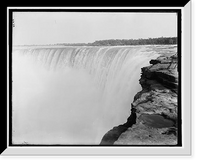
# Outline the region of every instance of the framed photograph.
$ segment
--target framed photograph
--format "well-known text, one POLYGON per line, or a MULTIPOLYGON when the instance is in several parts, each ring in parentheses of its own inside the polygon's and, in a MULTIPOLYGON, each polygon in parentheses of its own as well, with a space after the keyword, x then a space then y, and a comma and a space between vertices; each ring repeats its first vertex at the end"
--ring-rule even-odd
POLYGON ((190 28, 191 24, 191 1, 173 5, 172 4, 149 6, 139 5, 127 7, 7 7, 7 69, 7 109, 5 109, 5 140, 3 140, 2 155, 125 155, 168 155, 172 156, 185 155, 191 155, 191 44, 190 28))

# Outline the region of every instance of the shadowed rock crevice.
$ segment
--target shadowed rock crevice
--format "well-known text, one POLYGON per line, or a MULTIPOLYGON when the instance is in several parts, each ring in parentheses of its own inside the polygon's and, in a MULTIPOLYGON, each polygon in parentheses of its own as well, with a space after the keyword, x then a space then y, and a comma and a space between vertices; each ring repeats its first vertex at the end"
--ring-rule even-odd
POLYGON ((144 122, 142 123, 145 124, 147 126, 155 128, 160 128, 173 127, 175 124, 173 120, 167 119, 162 116, 163 115, 155 114, 141 114, 139 118, 138 119, 144 122))
POLYGON ((121 125, 115 127, 106 133, 102 139, 101 143, 99 144, 102 145, 113 145, 115 141, 119 138, 120 135, 124 132, 130 127, 134 124, 136 123, 136 114, 135 112, 131 112, 131 114, 127 120, 127 122, 121 125))

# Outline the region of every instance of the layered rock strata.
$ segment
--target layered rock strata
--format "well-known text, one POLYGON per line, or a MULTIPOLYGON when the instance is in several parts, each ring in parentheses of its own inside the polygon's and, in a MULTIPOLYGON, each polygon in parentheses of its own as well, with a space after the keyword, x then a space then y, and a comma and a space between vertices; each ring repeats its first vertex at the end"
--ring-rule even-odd
POLYGON ((113 128, 113 129, 106 133, 102 139, 100 145, 177 145, 177 128, 178 120, 177 122, 178 111, 177 104, 178 82, 178 63, 177 54, 169 56, 161 56, 156 59, 150 61, 150 66, 141 68, 142 72, 141 77, 139 81, 141 86, 142 86, 142 90, 135 95, 134 100, 131 105, 131 114, 126 123, 113 128))

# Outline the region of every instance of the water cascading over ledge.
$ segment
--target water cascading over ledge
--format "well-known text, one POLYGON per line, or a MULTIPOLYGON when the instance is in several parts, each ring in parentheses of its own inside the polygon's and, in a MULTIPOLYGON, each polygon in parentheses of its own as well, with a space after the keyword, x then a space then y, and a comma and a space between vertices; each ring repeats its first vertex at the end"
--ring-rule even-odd
POLYGON ((131 105, 131 114, 128 118, 126 123, 116 126, 105 134, 100 144, 103 145, 168 145, 181 146, 181 125, 180 118, 181 120, 180 112, 178 112, 178 94, 178 58, 177 54, 172 55, 159 56, 156 60, 151 60, 150 62, 151 66, 141 68, 142 74, 140 80, 139 80, 142 87, 142 90, 135 95, 133 101, 131 105))
POLYGON ((22 47, 14 48, 13 53, 13 132, 13 144, 42 144, 91 145, 99 144, 104 134, 110 129, 116 125, 124 123, 127 118, 130 114, 130 106, 133 96, 140 90, 140 86, 138 82, 141 67, 147 66, 150 59, 153 59, 165 52, 173 53, 177 46, 133 46, 99 47, 58 47, 52 46, 35 47, 22 47))

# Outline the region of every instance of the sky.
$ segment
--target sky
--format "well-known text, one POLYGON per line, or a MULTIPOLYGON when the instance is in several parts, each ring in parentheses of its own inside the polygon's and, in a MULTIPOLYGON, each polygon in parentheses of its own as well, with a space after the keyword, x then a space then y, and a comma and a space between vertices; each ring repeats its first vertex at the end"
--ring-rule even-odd
POLYGON ((177 17, 176 13, 124 13, 122 12, 118 13, 114 12, 110 13, 102 12, 39 12, 14 12, 13 15, 15 27, 13 27, 13 45, 32 45, 64 43, 89 43, 93 42, 97 40, 112 39, 132 39, 145 38, 168 37, 177 37, 177 17))

